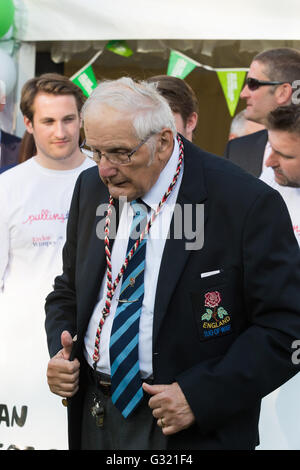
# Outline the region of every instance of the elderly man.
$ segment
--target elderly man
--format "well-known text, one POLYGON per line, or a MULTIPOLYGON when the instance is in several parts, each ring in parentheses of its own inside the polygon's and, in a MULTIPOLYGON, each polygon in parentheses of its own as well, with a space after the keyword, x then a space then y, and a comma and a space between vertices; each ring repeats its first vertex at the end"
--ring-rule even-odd
POLYGON ((206 153, 176 134, 174 119, 168 104, 151 83, 135 83, 127 78, 102 83, 85 103, 83 114, 87 143, 94 153, 99 173, 92 168, 78 178, 72 201, 65 248, 63 274, 56 278, 53 292, 48 295, 46 303, 46 327, 51 358, 48 367, 48 383, 53 392, 67 399, 69 413, 70 449, 253 449, 258 443, 258 421, 261 398, 296 373, 299 369, 291 360, 291 344, 300 334, 299 309, 300 262, 298 249, 284 203, 276 191, 222 159, 206 153), (198 214, 204 206, 204 221, 198 214), (116 219, 118 226, 115 238, 113 231, 116 219))
MULTIPOLYGON (((278 107, 290 104, 292 100, 293 89, 292 85, 294 81, 299 79, 300 75, 300 51, 288 48, 280 48, 264 51, 256 55, 251 63, 245 85, 240 95, 246 102, 245 118, 249 120, 262 125, 266 125, 267 117, 270 112, 278 107)), ((225 157, 238 165, 255 176, 259 177, 265 166, 264 164, 270 152, 270 146, 268 142, 268 133, 266 129, 261 131, 229 141, 225 150, 225 157)))

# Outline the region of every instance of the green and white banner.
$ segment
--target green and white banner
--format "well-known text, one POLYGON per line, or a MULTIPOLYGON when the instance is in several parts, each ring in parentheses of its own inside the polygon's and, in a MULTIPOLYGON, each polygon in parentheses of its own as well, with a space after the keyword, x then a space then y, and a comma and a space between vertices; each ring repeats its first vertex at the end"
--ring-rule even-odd
POLYGON ((167 75, 183 79, 196 67, 200 65, 199 63, 179 52, 171 49, 168 66, 167 75))
MULTIPOLYGON (((73 75, 70 79, 72 81, 81 88, 85 96, 89 97, 92 92, 98 85, 97 80, 94 73, 92 65, 103 51, 101 50, 96 53, 87 64, 83 66, 80 70, 73 75)), ((116 40, 112 40, 107 43, 105 47, 108 50, 116 54, 126 57, 130 57, 133 53, 125 41, 116 40)))
POLYGON ((246 72, 244 69, 217 69, 217 74, 226 100, 230 115, 234 116, 235 112, 239 99, 242 88, 244 83, 246 72))
MULTIPOLYGON (((201 67, 207 70, 217 72, 218 77, 226 100, 230 115, 233 116, 235 112, 239 99, 240 94, 244 81, 247 69, 246 68, 224 69, 217 69, 207 65, 202 64, 175 50, 171 50, 168 64, 167 75, 183 79, 197 67, 201 67)), ((94 73, 92 65, 102 52, 102 50, 97 52, 87 64, 71 77, 71 80, 81 88, 87 98, 97 86, 97 80, 94 73)), ((106 49, 128 58, 133 52, 128 46, 126 41, 109 41, 106 45, 106 49)))
POLYGON ((93 70, 92 65, 98 57, 103 51, 98 51, 87 64, 83 67, 70 78, 75 84, 81 88, 85 96, 89 97, 92 92, 97 86, 97 81, 93 70))
POLYGON ((239 99, 240 94, 248 68, 219 69, 200 63, 177 51, 171 50, 168 64, 167 75, 183 79, 198 66, 207 70, 217 72, 227 104, 231 116, 233 116, 235 112, 239 99))

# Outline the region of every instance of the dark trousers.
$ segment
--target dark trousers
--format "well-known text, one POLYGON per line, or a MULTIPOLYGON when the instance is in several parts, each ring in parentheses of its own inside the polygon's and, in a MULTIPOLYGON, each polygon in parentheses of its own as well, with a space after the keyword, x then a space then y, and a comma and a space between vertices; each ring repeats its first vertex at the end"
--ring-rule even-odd
POLYGON ((90 382, 87 388, 84 402, 82 428, 82 450, 162 450, 166 449, 166 438, 163 434, 161 428, 157 426, 157 421, 152 415, 152 410, 148 407, 149 396, 145 397, 142 402, 129 418, 125 419, 120 412, 113 404, 110 397, 104 395, 101 391, 96 389, 96 385, 90 382), (104 407, 104 418, 102 427, 98 427, 95 420, 90 411, 93 405, 93 399, 96 390, 104 407))

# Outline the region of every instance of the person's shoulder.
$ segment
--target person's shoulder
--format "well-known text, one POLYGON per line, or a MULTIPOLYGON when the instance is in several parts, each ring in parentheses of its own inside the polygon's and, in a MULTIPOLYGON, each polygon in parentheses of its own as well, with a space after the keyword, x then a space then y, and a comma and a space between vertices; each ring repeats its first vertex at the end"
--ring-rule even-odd
POLYGON ((98 170, 98 166, 94 164, 94 165, 89 166, 87 165, 85 169, 84 168, 80 174, 80 178, 83 183, 85 183, 86 181, 90 182, 93 181, 97 182, 96 181, 100 180, 99 172, 98 170))
POLYGON ((23 177, 26 173, 31 171, 33 166, 34 166, 34 163, 32 157, 24 162, 18 164, 7 169, 7 170, 0 174, 1 181, 1 185, 6 183, 7 181, 8 183, 12 182, 20 177, 23 177))
POLYGON ((77 180, 77 186, 80 186, 80 192, 83 193, 90 193, 88 194, 94 193, 97 191, 101 191, 102 189, 106 190, 106 187, 102 181, 100 177, 98 167, 97 165, 94 165, 82 171, 79 176, 77 180))
POLYGON ((257 142, 261 141, 266 143, 268 138, 268 133, 266 129, 264 129, 259 131, 230 140, 227 145, 229 147, 243 147, 251 145, 256 145, 257 142))
POLYGON ((21 143, 21 138, 19 138, 19 137, 1 130, 2 138, 3 142, 8 143, 21 143))
POLYGON ((24 188, 26 188, 31 180, 32 176, 32 158, 22 163, 18 164, 8 169, 0 174, 0 193, 1 201, 3 197, 4 198, 9 198, 7 199, 11 204, 13 200, 17 199, 22 201, 24 194, 24 188))
POLYGON ((194 172, 203 171, 203 179, 208 192, 213 196, 217 195, 221 195, 221 197, 232 197, 233 199, 240 198, 246 198, 250 199, 251 195, 255 197, 263 192, 275 191, 258 178, 252 175, 234 163, 221 157, 208 152, 192 144, 188 144, 187 147, 192 152, 190 162, 193 163, 199 167, 194 172))

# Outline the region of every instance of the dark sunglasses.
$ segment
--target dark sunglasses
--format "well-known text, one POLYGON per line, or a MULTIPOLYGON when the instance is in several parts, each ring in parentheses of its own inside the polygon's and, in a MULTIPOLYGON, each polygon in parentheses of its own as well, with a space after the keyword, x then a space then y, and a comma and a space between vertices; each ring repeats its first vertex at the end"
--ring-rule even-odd
POLYGON ((259 87, 263 86, 274 85, 278 85, 283 84, 288 82, 276 81, 264 81, 253 78, 248 77, 247 79, 246 77, 246 84, 251 91, 257 90, 259 87))

